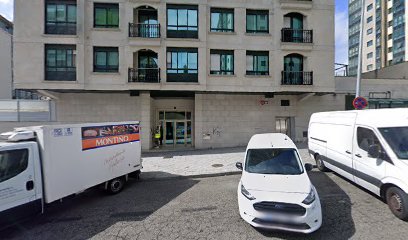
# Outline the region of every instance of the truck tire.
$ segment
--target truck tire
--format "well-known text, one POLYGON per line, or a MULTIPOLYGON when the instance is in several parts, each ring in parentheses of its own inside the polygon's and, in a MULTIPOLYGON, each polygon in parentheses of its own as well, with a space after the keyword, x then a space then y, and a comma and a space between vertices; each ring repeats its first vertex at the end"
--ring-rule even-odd
POLYGON ((323 172, 327 172, 328 170, 325 166, 321 156, 317 154, 316 156, 315 154, 315 159, 317 168, 321 171, 323 172))
POLYGON ((391 187, 387 189, 386 194, 386 201, 391 211, 395 216, 404 221, 408 221, 408 196, 404 191, 397 187, 391 187))
POLYGON ((124 187, 125 183, 125 178, 123 177, 118 177, 108 182, 107 189, 106 189, 109 194, 116 194, 122 191, 124 187))

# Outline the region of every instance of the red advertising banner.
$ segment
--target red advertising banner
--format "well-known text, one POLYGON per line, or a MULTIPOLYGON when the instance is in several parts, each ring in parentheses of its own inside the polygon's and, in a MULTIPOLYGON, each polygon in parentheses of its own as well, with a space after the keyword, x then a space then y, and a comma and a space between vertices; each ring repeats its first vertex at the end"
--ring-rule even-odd
POLYGON ((135 124, 123 124, 121 125, 113 125, 99 126, 85 127, 81 128, 82 138, 82 151, 86 150, 109 146, 126 143, 138 141, 140 140, 139 129, 139 125, 135 124))

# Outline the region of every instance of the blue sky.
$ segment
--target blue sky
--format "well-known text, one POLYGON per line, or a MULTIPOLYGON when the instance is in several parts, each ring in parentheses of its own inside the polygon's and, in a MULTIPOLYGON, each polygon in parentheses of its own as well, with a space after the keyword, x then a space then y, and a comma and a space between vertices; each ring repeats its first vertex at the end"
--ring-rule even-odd
MULTIPOLYGON (((348 13, 347 15, 348 7, 348 1, 344 0, 335 0, 336 5, 335 28, 336 52, 336 58, 335 63, 348 63, 347 57, 348 47, 348 13)), ((13 20, 13 0, 0 0, 0 14, 2 15, 11 21, 13 20)))

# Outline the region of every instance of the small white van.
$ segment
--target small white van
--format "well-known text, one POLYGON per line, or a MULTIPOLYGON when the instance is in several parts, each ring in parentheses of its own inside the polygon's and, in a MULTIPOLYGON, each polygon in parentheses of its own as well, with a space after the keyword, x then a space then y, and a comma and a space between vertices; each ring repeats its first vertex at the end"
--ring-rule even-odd
POLYGON ((308 176, 307 172, 314 167, 310 164, 303 165, 301 158, 295 145, 289 137, 283 134, 277 133, 259 134, 253 136, 248 144, 244 163, 238 162, 236 165, 238 169, 242 170, 242 176, 238 186, 238 201, 240 216, 247 222, 255 227, 269 229, 276 229, 304 233, 310 233, 317 230, 322 225, 322 217, 320 201, 317 193, 308 176))
POLYGON ((308 133, 309 154, 316 160, 317 167, 322 171, 330 169, 383 198, 387 203, 394 215, 403 220, 408 221, 408 109, 380 109, 374 110, 328 112, 316 113, 311 116, 308 133))

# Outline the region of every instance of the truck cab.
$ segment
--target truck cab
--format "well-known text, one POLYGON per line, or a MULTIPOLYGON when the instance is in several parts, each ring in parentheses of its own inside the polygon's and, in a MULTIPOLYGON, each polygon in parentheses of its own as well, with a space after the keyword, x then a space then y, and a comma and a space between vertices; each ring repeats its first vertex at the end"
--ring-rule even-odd
POLYGON ((26 142, 9 143, 7 142, 0 142, 0 228, 4 227, 15 222, 20 221, 31 216, 43 212, 42 187, 42 175, 39 155, 38 144, 32 141, 28 141, 26 142))

